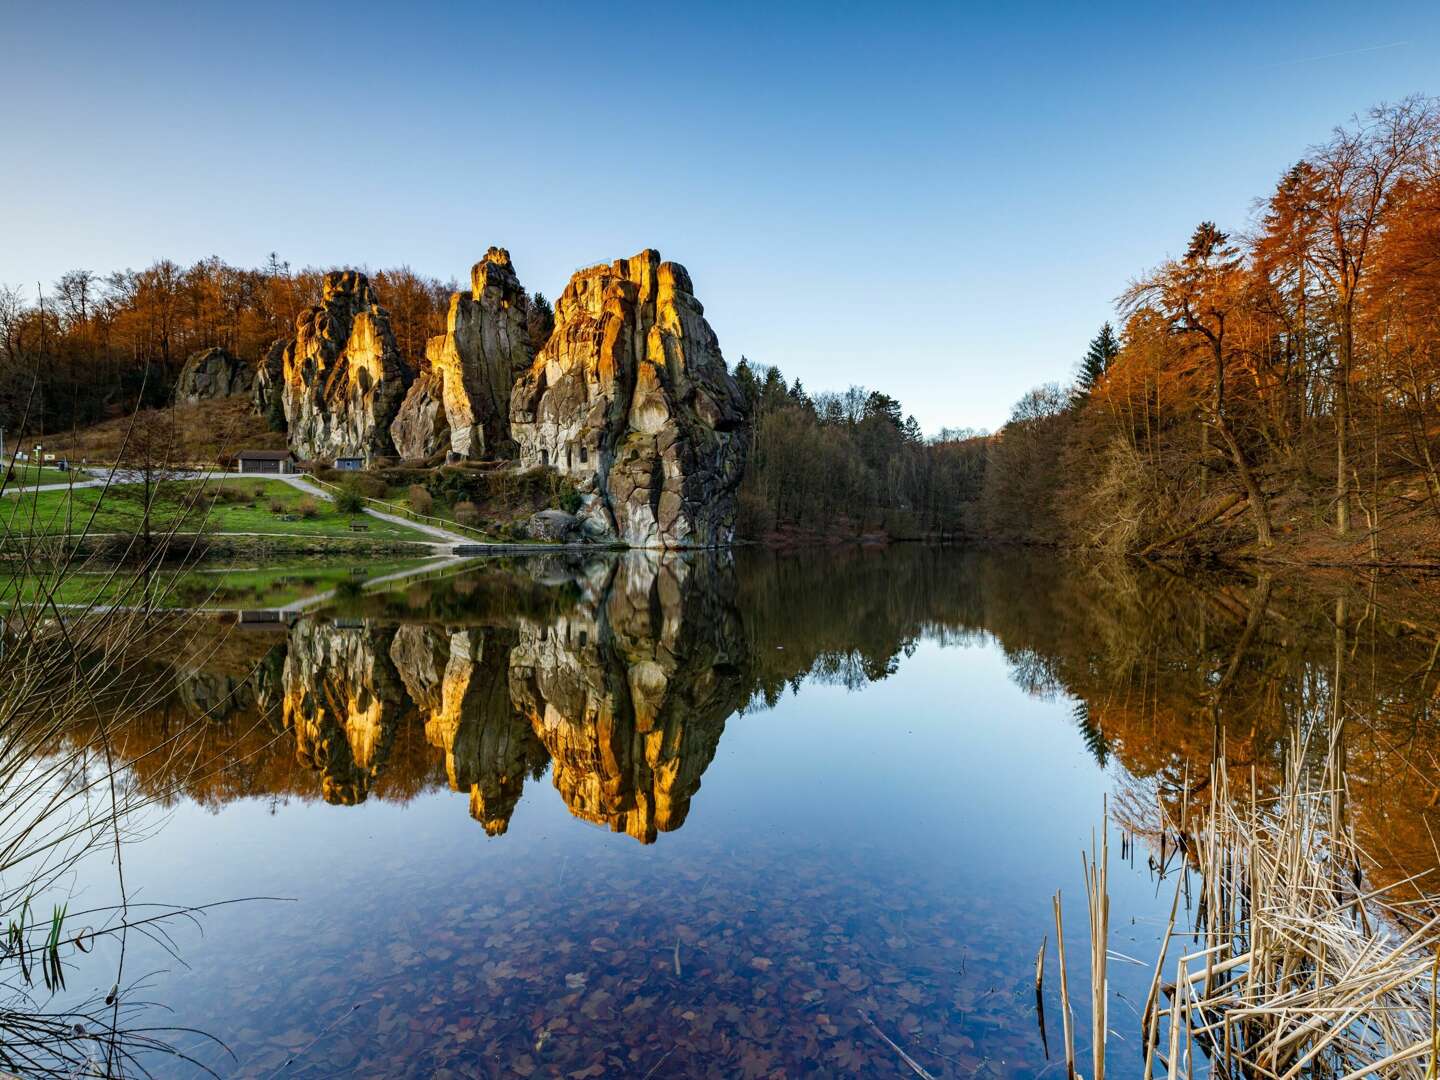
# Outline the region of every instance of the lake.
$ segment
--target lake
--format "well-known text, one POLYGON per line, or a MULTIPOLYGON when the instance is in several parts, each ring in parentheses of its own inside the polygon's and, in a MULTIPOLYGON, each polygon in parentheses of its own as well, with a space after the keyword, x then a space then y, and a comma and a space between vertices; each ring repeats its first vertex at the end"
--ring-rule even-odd
MULTIPOLYGON (((195 904, 254 897, 171 927, 175 954, 133 937, 125 968, 168 1013, 154 1019, 207 1032, 229 1049, 184 1033, 176 1041, 223 1076, 609 1077, 916 1076, 901 1051, 935 1077, 1064 1076, 1052 895, 1062 892, 1077 1045, 1089 1046, 1088 933, 1080 863, 1110 819, 1112 1076, 1139 1074, 1140 1011, 1181 865, 1159 822, 1203 794, 1218 746, 1236 782, 1273 787, 1292 731, 1343 728, 1354 827, 1375 860, 1370 876, 1389 883, 1434 867, 1440 605, 1425 582, 1347 577, 1221 574, 1066 561, 1055 555, 902 547, 788 554, 532 556, 490 560, 375 589, 345 587, 303 614, 196 615, 180 643, 147 662, 162 702, 122 732, 133 784, 166 797, 126 852, 125 876, 142 902, 195 904), (1043 1036, 1036 1012, 1035 960, 1047 942, 1043 1036)), ((81 878, 82 895, 105 896, 108 867, 81 878)), ((163 1059, 161 1075, 199 1074, 163 1059)))

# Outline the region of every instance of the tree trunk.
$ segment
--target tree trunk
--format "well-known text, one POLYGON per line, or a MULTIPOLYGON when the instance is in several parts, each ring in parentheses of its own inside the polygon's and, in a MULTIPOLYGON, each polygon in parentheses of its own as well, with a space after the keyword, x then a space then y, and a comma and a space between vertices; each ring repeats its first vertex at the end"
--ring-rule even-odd
POLYGON ((1258 543, 1263 550, 1273 547, 1273 538, 1266 500, 1242 451, 1222 416, 1217 416, 1216 425, 1229 451, 1244 488, 1255 522, 1258 543))
POLYGON ((1348 461, 1349 383, 1353 346, 1353 329, 1347 316, 1342 332, 1340 366, 1335 412, 1337 436, 1336 521, 1336 534, 1344 538, 1350 528, 1350 514, 1349 499, 1350 469, 1348 461))

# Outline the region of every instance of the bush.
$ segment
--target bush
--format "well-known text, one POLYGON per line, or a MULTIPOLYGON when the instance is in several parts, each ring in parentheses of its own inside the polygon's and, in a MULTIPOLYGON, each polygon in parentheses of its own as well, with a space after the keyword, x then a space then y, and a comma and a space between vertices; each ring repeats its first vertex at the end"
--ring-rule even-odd
POLYGON ((269 512, 275 515, 279 515, 286 512, 286 507, 284 503, 278 499, 271 501, 268 505, 269 512))
POLYGON ((363 511, 365 504, 365 496, 354 482, 349 482, 344 485, 335 496, 335 504, 337 511, 343 514, 358 514, 363 511))
POLYGON ((384 497, 387 492, 387 485, 380 476, 364 474, 356 475, 352 474, 350 479, 346 481, 346 486, 352 486, 365 497, 379 499, 384 497))
POLYGON ((422 485, 414 484, 408 490, 407 497, 410 508, 417 514, 429 514, 433 507, 433 497, 422 485))
POLYGON ((319 512, 319 507, 316 501, 312 498, 304 498, 297 503, 296 510, 302 518, 309 519, 314 518, 319 512))
POLYGON ((456 504, 454 508, 454 516, 457 523, 469 527, 479 527, 481 520, 480 508, 474 503, 469 501, 463 501, 456 504))
POLYGON ((573 482, 567 477, 556 477, 552 483, 551 498, 551 507, 572 514, 577 513, 581 506, 582 499, 573 482))

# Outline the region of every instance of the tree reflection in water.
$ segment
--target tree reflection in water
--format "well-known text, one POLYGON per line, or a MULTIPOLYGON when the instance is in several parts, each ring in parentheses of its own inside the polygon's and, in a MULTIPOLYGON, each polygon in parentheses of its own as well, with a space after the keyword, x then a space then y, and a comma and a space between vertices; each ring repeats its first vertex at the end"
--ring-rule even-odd
MULTIPOLYGON (((888 677, 923 638, 952 644, 986 636, 1004 649, 1015 682, 1030 693, 1073 697, 1073 718, 1097 764, 1119 769, 1135 827, 1158 799, 1175 801, 1205 770, 1220 733, 1234 773, 1272 784, 1292 724, 1331 725, 1343 716, 1355 825, 1390 881, 1434 866, 1437 737, 1434 712, 1440 681, 1440 590, 1421 582, 1340 576, 1208 575, 1135 565, 1083 566, 1025 556, 905 547, 816 556, 768 554, 517 558, 388 593, 350 598, 344 606, 265 633, 218 624, 190 641, 163 674, 174 685, 165 708, 125 733, 132 753, 163 742, 175 712, 212 719, 187 754, 208 761, 186 791, 211 806, 241 797, 316 798, 344 806, 372 798, 400 801, 441 785, 467 795, 471 814, 492 837, 503 834, 525 789, 546 773, 572 815, 648 842, 683 825, 731 716, 770 705, 808 680, 853 687, 888 677)), ((141 756, 136 778, 160 786, 178 755, 141 756)))

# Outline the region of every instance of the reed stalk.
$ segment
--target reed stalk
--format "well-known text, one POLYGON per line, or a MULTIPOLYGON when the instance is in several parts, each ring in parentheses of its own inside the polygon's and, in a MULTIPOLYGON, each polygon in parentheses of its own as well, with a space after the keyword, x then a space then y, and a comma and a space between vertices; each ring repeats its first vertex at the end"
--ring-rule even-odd
MULTIPOLYGON (((1435 1020, 1440 955, 1440 895, 1400 898, 1401 885, 1417 893, 1414 879, 1386 888, 1369 888, 1362 873, 1369 862, 1346 823, 1343 735, 1335 724, 1313 754, 1309 734, 1296 730, 1291 739, 1281 788, 1269 798, 1231 789, 1222 746, 1217 750, 1207 803, 1182 817, 1183 828, 1167 841, 1182 853, 1176 895, 1141 1019, 1146 1076, 1191 1077, 1204 1054, 1210 1075, 1258 1080, 1295 1080, 1320 1076, 1340 1080, 1380 1075, 1397 1080, 1437 1080, 1440 1039, 1435 1020), (1192 933, 1199 943, 1174 958, 1172 982, 1163 983, 1179 894, 1192 873, 1199 881, 1192 933)), ((1102 1080, 1105 1060, 1105 939, 1109 919, 1105 845, 1092 842, 1090 858, 1083 860, 1091 920, 1095 1080, 1102 1080)), ((1173 827, 1162 815, 1161 836, 1173 827)))

